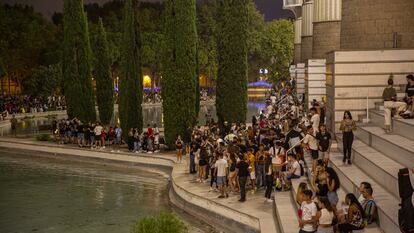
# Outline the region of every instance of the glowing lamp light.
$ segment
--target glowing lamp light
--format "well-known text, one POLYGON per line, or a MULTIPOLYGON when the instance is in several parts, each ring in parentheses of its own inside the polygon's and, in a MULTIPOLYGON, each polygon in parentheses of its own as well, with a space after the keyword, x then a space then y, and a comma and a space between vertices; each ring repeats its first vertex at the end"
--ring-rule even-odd
POLYGON ((143 86, 146 87, 151 87, 151 79, 149 75, 144 75, 143 78, 143 86))

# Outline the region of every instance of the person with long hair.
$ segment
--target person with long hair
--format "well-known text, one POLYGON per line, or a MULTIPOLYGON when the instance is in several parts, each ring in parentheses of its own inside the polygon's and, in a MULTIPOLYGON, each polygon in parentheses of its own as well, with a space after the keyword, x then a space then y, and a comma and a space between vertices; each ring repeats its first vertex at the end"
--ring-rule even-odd
POLYGON ((339 200, 338 197, 337 190, 339 189, 340 185, 340 181, 338 176, 334 169, 330 167, 326 167, 326 171, 328 175, 328 181, 327 179, 328 188, 328 192, 327 196, 329 201, 334 209, 336 209, 337 204, 339 200))
POLYGON ((267 202, 272 202, 271 197, 272 190, 273 184, 273 175, 272 158, 271 156, 268 152, 267 154, 266 152, 264 169, 265 173, 265 182, 266 186, 265 197, 267 202))
POLYGON ((317 232, 315 233, 334 233, 333 225, 335 216, 335 211, 327 197, 320 197, 318 201, 319 210, 317 213, 318 227, 317 232))
POLYGON ((182 161, 182 156, 183 146, 183 142, 180 135, 177 135, 177 138, 175 143, 176 147, 177 157, 177 163, 181 163, 182 161))
POLYGON ((350 111, 345 111, 344 114, 343 119, 341 122, 340 127, 340 131, 342 131, 343 135, 343 156, 344 154, 343 161, 344 164, 348 160, 348 164, 352 164, 351 161, 352 146, 354 138, 354 134, 352 132, 356 130, 356 124, 354 120, 352 118, 350 111))
POLYGON ((361 205, 358 201, 354 194, 350 193, 346 195, 345 200, 345 204, 349 206, 348 210, 346 214, 346 218, 345 223, 339 224, 338 228, 341 233, 349 233, 353 231, 354 230, 360 230, 364 228, 364 222, 365 214, 363 209, 361 205))
POLYGON ((322 159, 319 159, 317 162, 317 168, 313 178, 313 186, 315 187, 316 195, 319 197, 327 197, 328 191, 328 174, 326 171, 326 166, 322 159))

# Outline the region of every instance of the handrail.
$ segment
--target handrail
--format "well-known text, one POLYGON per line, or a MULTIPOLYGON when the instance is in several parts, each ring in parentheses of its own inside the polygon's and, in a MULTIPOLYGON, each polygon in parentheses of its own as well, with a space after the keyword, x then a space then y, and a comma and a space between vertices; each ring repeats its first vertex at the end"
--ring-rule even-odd
MULTIPOLYGON (((291 151, 296 147, 302 143, 305 138, 305 137, 303 138, 292 146, 292 147, 287 150, 285 154, 285 163, 287 163, 288 159, 288 153, 291 151)), ((286 169, 287 171, 287 166, 286 169)))
POLYGON ((276 102, 276 105, 280 105, 278 104, 283 101, 285 99, 287 99, 285 98, 289 95, 285 94, 281 99, 276 102))
POLYGON ((290 113, 293 111, 291 110, 289 110, 289 111, 285 113, 285 114, 280 117, 279 116, 279 120, 283 119, 285 117, 290 113))

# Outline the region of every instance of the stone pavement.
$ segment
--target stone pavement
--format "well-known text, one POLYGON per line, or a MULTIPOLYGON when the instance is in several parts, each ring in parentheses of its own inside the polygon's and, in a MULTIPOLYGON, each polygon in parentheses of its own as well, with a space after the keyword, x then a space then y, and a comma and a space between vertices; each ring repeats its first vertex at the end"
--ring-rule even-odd
POLYGON ((135 154, 127 152, 112 153, 108 151, 85 149, 63 145, 59 145, 48 142, 40 142, 30 139, 0 138, 0 147, 5 148, 11 152, 14 149, 52 153, 62 155, 73 155, 89 159, 94 159, 103 160, 107 162, 125 162, 136 165, 141 164, 155 165, 173 168, 171 178, 177 194, 187 195, 188 196, 182 196, 184 200, 200 207, 216 213, 216 215, 220 215, 249 226, 257 225, 256 229, 260 229, 260 232, 267 233, 273 233, 278 232, 277 228, 277 224, 274 216, 273 203, 265 202, 264 194, 264 190, 260 190, 253 194, 247 191, 247 201, 243 203, 238 202, 239 194, 230 194, 230 197, 225 199, 218 199, 219 193, 215 192, 209 192, 209 182, 205 183, 199 183, 195 181, 195 175, 189 175, 185 160, 182 164, 175 163, 175 155, 172 153, 167 154, 163 153, 147 154, 135 154))

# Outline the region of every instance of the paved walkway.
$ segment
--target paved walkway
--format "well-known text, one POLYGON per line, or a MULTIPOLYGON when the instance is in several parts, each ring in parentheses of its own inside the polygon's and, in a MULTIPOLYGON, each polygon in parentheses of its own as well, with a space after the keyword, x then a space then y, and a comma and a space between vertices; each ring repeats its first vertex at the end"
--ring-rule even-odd
MULTIPOLYGON (((60 145, 48 142, 40 142, 29 139, 0 138, 0 147, 11 149, 21 149, 25 150, 61 154, 69 154, 86 158, 103 159, 107 161, 110 160, 135 163, 144 163, 169 167, 173 167, 173 171, 172 176, 173 182, 186 191, 200 198, 202 198, 214 203, 214 205, 206 206, 200 205, 204 208, 211 208, 215 206, 227 208, 230 212, 225 213, 238 212, 243 215, 248 216, 252 216, 259 220, 261 232, 266 233, 273 233, 277 232, 276 223, 273 214, 273 203, 268 203, 264 201, 264 191, 260 190, 254 194, 247 192, 247 201, 243 203, 238 202, 239 195, 235 194, 231 194, 229 198, 225 199, 218 199, 218 192, 209 192, 209 183, 199 183, 195 181, 195 175, 188 174, 188 169, 185 162, 181 164, 175 163, 175 155, 172 153, 136 154, 123 151, 118 153, 112 153, 108 150, 104 151, 78 148, 74 146, 60 145)), ((222 211, 224 208, 214 208, 211 210, 222 211)))

